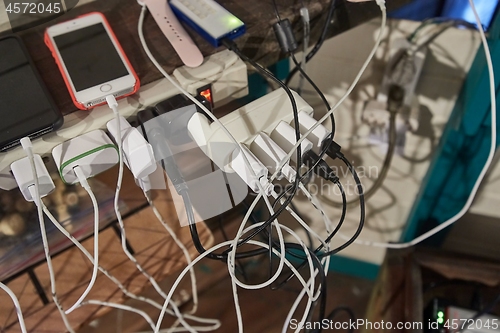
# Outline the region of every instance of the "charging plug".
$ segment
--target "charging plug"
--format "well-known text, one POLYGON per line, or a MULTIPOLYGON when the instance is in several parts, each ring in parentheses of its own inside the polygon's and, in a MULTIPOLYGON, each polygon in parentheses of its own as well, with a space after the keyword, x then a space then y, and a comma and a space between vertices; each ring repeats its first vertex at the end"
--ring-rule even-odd
POLYGON ((233 170, 228 165, 233 157, 232 156, 234 152, 239 147, 222 131, 217 131, 217 125, 213 126, 206 116, 200 113, 195 113, 190 119, 187 125, 188 133, 202 151, 216 164, 219 169, 226 172, 232 172, 233 170))
MULTIPOLYGON (((251 144, 250 149, 255 155, 268 169, 271 174, 275 173, 280 163, 286 156, 286 154, 280 146, 275 142, 265 133, 261 132, 256 137, 251 144)), ((283 165, 276 179, 280 180, 284 176, 289 182, 294 182, 296 174, 295 170, 289 165, 289 161, 283 165)))
POLYGON ((309 12, 307 8, 308 7, 302 7, 300 10, 300 14, 303 19, 305 22, 309 22, 310 21, 310 17, 309 12))
MULTIPOLYGON (((331 141, 328 149, 325 153, 333 159, 337 158, 341 150, 341 146, 332 140, 332 134, 326 127, 320 124, 310 133, 307 138, 310 139, 313 144, 313 149, 316 153, 320 153, 327 144, 331 141)), ((311 129, 317 122, 313 117, 306 112, 302 111, 299 114, 299 125, 301 133, 305 133, 311 129)))
POLYGON ((304 165, 312 169, 314 173, 324 179, 335 183, 339 181, 339 178, 326 162, 322 159, 320 159, 318 155, 311 150, 310 150, 304 155, 303 159, 304 165))
POLYGON ((234 149, 230 165, 230 166, 255 193, 260 193, 258 182, 262 185, 266 195, 270 195, 273 189, 267 178, 268 172, 267 168, 259 160, 245 145, 241 145, 241 149, 234 149), (243 155, 246 157, 250 165, 251 170, 245 161, 243 155), (256 177, 253 176, 252 171, 255 175, 256 177))
MULTIPOLYGON (((326 127, 320 124, 306 137, 311 141, 313 145, 313 150, 317 153, 321 152, 322 143, 330 137, 331 137, 331 133, 326 127)), ((298 115, 299 121, 299 128, 301 133, 304 134, 318 122, 308 113, 304 111, 300 111, 298 115)), ((293 120, 291 124, 294 124, 293 120)))
POLYGON ((124 162, 129 168, 136 179, 144 178, 155 171, 157 167, 152 147, 145 139, 137 129, 131 126, 129 122, 123 117, 119 115, 118 119, 114 118, 107 123, 107 128, 115 140, 118 138, 118 121, 120 121, 121 136, 122 142, 122 149, 124 156, 124 162))
MULTIPOLYGON (((277 143, 285 152, 290 152, 296 143, 297 142, 295 134, 295 130, 290 125, 283 121, 281 121, 276 128, 272 131, 271 135, 271 139, 277 143)), ((302 156, 308 151, 312 149, 313 143, 306 138, 300 143, 302 156)), ((291 158, 296 164, 296 154, 292 154, 291 158)))
MULTIPOLYGON (((313 171, 319 176, 329 181, 336 182, 339 180, 335 173, 323 159, 320 159, 318 155, 312 150, 313 144, 306 138, 301 142, 303 164, 309 167, 313 167, 313 171)), ((290 151, 296 143, 295 132, 293 128, 288 124, 282 121, 272 132, 271 137, 274 140, 286 151, 290 151)))
POLYGON ((162 190, 167 188, 167 185, 165 181, 164 175, 164 171, 161 167, 157 167, 155 171, 147 176, 142 178, 135 178, 136 185, 140 187, 146 194, 152 190, 162 190))
POLYGON ((62 143, 53 149, 52 154, 62 180, 67 184, 73 184, 79 181, 74 169, 80 167, 83 178, 89 178, 107 170, 119 162, 118 152, 116 147, 103 130, 95 130, 62 143))
MULTIPOLYGON (((11 163, 11 169, 15 179, 24 197, 27 201, 33 202, 35 197, 34 192, 34 186, 35 184, 30 162, 28 157, 26 157, 11 163)), ((34 153, 33 157, 39 185, 39 193, 40 197, 44 197, 50 193, 56 188, 45 165, 40 155, 34 153)))
MULTIPOLYGON (((380 8, 381 10, 385 10, 386 8, 385 4, 385 0, 375 0, 375 1, 380 8)), ((365 2, 372 1, 374 0, 349 0, 347 1, 357 3, 361 2, 365 2)))

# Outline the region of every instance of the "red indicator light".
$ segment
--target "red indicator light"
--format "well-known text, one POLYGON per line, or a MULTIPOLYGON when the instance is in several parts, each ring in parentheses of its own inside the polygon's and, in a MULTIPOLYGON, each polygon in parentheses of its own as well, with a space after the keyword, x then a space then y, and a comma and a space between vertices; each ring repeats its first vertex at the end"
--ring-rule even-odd
POLYGON ((204 97, 209 101, 211 105, 213 105, 212 94, 211 89, 209 88, 199 92, 199 96, 200 95, 204 97))

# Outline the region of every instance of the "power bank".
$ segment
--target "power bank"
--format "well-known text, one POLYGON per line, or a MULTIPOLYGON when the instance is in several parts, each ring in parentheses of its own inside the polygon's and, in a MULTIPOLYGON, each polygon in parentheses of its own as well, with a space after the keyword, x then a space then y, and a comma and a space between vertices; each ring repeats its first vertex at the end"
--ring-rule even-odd
POLYGON ((234 39, 244 34, 246 30, 245 25, 242 21, 216 2, 212 0, 171 0, 170 4, 173 11, 178 17, 182 21, 192 28, 206 40, 215 47, 220 47, 222 39, 226 38, 230 39, 234 39))

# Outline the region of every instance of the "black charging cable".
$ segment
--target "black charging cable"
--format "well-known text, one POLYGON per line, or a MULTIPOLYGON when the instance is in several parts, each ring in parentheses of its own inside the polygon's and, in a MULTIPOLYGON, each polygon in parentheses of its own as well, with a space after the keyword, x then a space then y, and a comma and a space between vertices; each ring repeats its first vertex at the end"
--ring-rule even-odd
MULTIPOLYGON (((310 61, 314 57, 325 41, 330 23, 332 20, 334 12, 337 6, 336 3, 338 2, 335 0, 331 0, 326 19, 321 35, 317 42, 311 51, 307 54, 306 59, 306 63, 310 61)), ((300 66, 295 66, 290 72, 286 80, 285 79, 285 84, 288 85, 293 77, 297 72, 300 66)))
MULTIPOLYGON (((294 121, 295 136, 297 141, 300 140, 301 135, 299 125, 298 111, 295 99, 291 91, 285 84, 266 69, 242 53, 234 42, 228 39, 223 39, 222 44, 231 51, 235 52, 238 56, 251 65, 262 75, 267 77, 278 84, 286 93, 289 98, 291 103, 294 121)), ((259 227, 243 239, 237 243, 238 247, 246 243, 269 226, 287 207, 295 195, 299 187, 299 177, 296 177, 290 195, 274 214, 273 214, 259 227)), ((296 150, 297 160, 297 165, 302 165, 302 157, 301 146, 299 145, 296 150)), ((232 250, 229 249, 224 252, 227 253, 232 250)))
MULTIPOLYGON (((188 191, 188 187, 179 169, 163 132, 163 127, 159 126, 152 130, 147 131, 145 124, 148 121, 159 116, 159 112, 153 108, 149 108, 138 113, 137 119, 145 139, 153 145, 161 145, 160 149, 168 156, 161 160, 161 164, 167 175, 173 184, 178 194, 182 197, 186 210, 190 232, 196 250, 201 254, 207 251, 201 242, 195 221, 194 212, 188 191)), ((237 253, 235 258, 239 259, 253 257, 267 253, 269 249, 257 249, 249 251, 237 253)), ((223 261, 227 261, 227 253, 220 254, 210 253, 206 258, 223 261)))
MULTIPOLYGON (((363 187, 355 169, 340 150, 340 146, 336 143, 334 141, 332 147, 335 147, 336 152, 334 156, 338 157, 348 168, 355 181, 358 193, 360 208, 360 218, 358 226, 353 236, 343 244, 332 250, 320 253, 320 252, 324 247, 322 243, 314 252, 320 259, 327 256, 335 255, 349 246, 358 238, 364 226, 366 214, 365 207, 365 201, 363 187)), ((329 243, 338 232, 345 218, 346 204, 345 192, 341 189, 343 205, 341 221, 337 226, 324 241, 325 244, 329 243)), ((283 281, 279 283, 277 288, 280 288, 293 278, 294 273, 290 273, 283 281)), ((307 262, 303 261, 296 269, 300 269, 304 267, 307 262)), ((300 259, 304 260, 305 256, 300 259)))

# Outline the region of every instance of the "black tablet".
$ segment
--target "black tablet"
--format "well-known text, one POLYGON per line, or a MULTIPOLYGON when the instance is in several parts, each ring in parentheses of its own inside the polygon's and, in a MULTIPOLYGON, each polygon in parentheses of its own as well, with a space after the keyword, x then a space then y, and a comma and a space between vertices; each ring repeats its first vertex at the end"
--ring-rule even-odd
POLYGON ((56 106, 21 40, 16 36, 8 36, 0 39, 0 152, 5 151, 18 145, 20 139, 26 136, 35 138, 61 127, 63 120, 62 114, 56 106))

